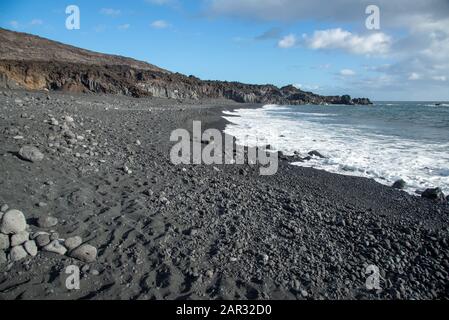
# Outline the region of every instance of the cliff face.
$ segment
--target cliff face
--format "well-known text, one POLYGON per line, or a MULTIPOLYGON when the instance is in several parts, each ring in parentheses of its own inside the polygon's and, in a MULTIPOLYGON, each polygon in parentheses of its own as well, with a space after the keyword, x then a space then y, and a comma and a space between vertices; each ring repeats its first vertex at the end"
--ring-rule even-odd
POLYGON ((179 99, 225 98, 239 102, 281 104, 371 104, 368 99, 352 99, 348 96, 322 96, 300 90, 292 86, 288 86, 281 88, 271 85, 253 85, 234 82, 212 81, 204 81, 194 77, 170 72, 147 63, 127 58, 102 54, 76 48, 33 36, 0 29, 0 41, 2 45, 0 51, 0 86, 7 87, 20 87, 35 90, 61 90, 71 92, 82 92, 120 94, 138 97, 149 96, 179 99))

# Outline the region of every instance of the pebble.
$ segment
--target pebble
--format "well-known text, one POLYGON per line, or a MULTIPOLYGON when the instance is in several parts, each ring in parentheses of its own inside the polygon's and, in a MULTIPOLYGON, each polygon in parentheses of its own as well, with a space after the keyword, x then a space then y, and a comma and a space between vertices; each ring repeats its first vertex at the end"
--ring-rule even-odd
POLYGON ((10 246, 9 236, 4 234, 0 233, 0 250, 4 250, 9 248, 10 246))
POLYGON ((89 244, 85 244, 80 246, 72 251, 71 250, 70 256, 83 262, 87 263, 91 263, 95 261, 96 259, 97 253, 97 249, 89 244))
POLYGON ((9 208, 10 207, 6 204, 3 204, 0 209, 1 212, 6 212, 9 208))
POLYGON ((22 231, 22 232, 15 234, 11 236, 11 247, 14 247, 22 244, 29 240, 29 233, 26 231, 22 231))
POLYGON ((55 232, 52 232, 50 235, 50 239, 51 241, 58 240, 59 238, 59 233, 55 232))
POLYGON ((58 219, 54 217, 47 215, 39 217, 37 223, 38 227, 43 228, 50 228, 56 226, 58 222, 58 219))
POLYGON ((0 231, 4 234, 16 234, 26 230, 27 225, 26 220, 24 215, 21 211, 13 209, 8 211, 4 214, 1 222, 1 226, 0 231))
POLYGON ((27 255, 28 255, 23 246, 19 245, 21 246, 16 246, 11 249, 10 256, 11 261, 15 262, 23 259, 27 257, 27 255))
POLYGON ((67 251, 67 250, 58 240, 54 240, 44 247, 43 248, 44 251, 60 254, 60 255, 64 255, 67 251))
POLYGON ((30 146, 24 146, 19 150, 19 154, 22 159, 33 162, 38 162, 43 160, 44 156, 36 147, 30 146))
POLYGON ((37 255, 38 249, 35 241, 33 240, 29 240, 24 243, 24 247, 27 252, 30 256, 35 257, 37 255))
POLYGON ((70 251, 78 247, 82 244, 82 238, 78 236, 74 236, 74 237, 67 238, 64 243, 68 250, 70 251))

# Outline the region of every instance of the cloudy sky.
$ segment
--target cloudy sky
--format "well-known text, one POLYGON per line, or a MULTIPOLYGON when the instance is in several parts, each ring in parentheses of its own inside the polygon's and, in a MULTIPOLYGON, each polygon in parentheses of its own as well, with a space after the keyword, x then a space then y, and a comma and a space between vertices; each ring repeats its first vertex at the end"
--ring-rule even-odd
POLYGON ((205 79, 233 80, 251 83, 273 83, 280 86, 290 84, 322 94, 339 94, 348 93, 354 96, 366 96, 376 100, 449 100, 449 0, 358 0, 189 0, 136 0, 130 1, 108 0, 85 1, 25 0, 1 0, 0 5, 0 27, 30 33, 93 50, 135 57, 174 71, 198 76, 205 79), (81 12, 81 30, 65 29, 66 5, 78 5, 81 12), (380 11, 380 29, 374 30, 366 28, 366 7, 376 5, 380 11))

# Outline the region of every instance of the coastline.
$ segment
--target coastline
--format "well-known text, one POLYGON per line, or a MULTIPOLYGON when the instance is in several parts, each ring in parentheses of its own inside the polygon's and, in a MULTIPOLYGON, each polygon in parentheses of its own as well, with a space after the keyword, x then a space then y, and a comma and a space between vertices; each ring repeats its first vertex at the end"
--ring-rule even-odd
POLYGON ((70 293, 63 285, 64 267, 71 264, 85 265, 71 258, 43 252, 22 262, 0 267, 0 298, 51 299, 389 299, 448 299, 447 272, 449 207, 396 190, 366 178, 334 174, 310 168, 294 166, 280 160, 278 173, 273 176, 259 176, 257 168, 247 165, 198 166, 174 166, 169 162, 170 132, 177 128, 188 128, 192 120, 202 120, 203 129, 214 128, 223 131, 227 123, 222 114, 223 110, 261 107, 223 101, 177 102, 173 100, 15 91, 5 91, 1 98, 0 121, 4 129, 0 145, 2 155, 0 201, 24 212, 30 222, 46 212, 56 216, 61 223, 56 227, 62 238, 78 233, 99 248, 98 260, 87 267, 80 290, 70 293), (74 132, 86 138, 66 150, 49 147, 49 136, 59 132, 48 123, 50 115, 58 119, 70 114, 75 120, 74 132), (45 155, 44 161, 36 164, 24 162, 15 155, 20 145, 35 144, 45 155), (373 264, 379 267, 382 277, 382 290, 370 291, 365 288, 365 268, 373 264), (123 165, 130 167, 131 173, 124 172, 123 165), (43 201, 47 206, 36 206, 43 201))

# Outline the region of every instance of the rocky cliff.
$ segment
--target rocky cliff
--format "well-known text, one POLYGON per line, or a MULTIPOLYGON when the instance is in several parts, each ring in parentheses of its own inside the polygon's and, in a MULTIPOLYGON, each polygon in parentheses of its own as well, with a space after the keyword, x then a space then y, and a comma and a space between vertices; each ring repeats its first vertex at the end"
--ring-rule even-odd
POLYGON ((348 96, 322 96, 290 86, 279 88, 273 85, 254 85, 235 82, 213 81, 205 81, 194 77, 171 72, 147 63, 128 58, 92 52, 31 35, 0 29, 0 87, 20 87, 35 90, 61 90, 70 92, 103 93, 128 95, 137 97, 148 96, 182 99, 224 98, 239 102, 285 104, 370 104, 369 99, 364 98, 352 99, 348 96))

